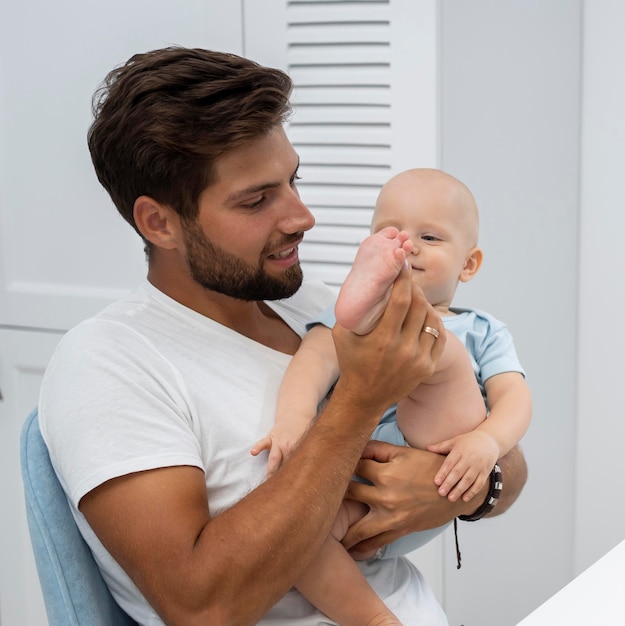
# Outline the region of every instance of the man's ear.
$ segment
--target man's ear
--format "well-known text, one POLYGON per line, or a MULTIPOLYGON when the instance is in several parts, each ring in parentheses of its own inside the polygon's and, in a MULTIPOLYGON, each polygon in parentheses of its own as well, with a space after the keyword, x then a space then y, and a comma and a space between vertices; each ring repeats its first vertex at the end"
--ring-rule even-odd
POLYGON ((161 248, 172 249, 178 247, 177 232, 178 234, 179 217, 171 208, 156 201, 151 197, 143 195, 137 198, 134 204, 133 213, 135 223, 137 228, 143 237, 152 244, 161 248))
POLYGON ((470 251, 459 277, 460 282, 469 282, 475 275, 481 266, 483 258, 483 251, 478 247, 473 247, 470 251))

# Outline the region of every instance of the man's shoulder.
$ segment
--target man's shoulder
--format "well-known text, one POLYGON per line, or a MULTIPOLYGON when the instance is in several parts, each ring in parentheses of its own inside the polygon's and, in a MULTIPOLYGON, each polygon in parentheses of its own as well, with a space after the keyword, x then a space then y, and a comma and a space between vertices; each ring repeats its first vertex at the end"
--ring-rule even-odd
POLYGON ((82 321, 66 333, 61 340, 60 347, 80 349, 81 345, 90 350, 106 346, 112 346, 118 349, 125 346, 140 334, 139 330, 144 326, 153 325, 153 320, 147 319, 154 315, 153 308, 148 304, 149 296, 143 289, 138 289, 111 303, 93 316, 82 321))

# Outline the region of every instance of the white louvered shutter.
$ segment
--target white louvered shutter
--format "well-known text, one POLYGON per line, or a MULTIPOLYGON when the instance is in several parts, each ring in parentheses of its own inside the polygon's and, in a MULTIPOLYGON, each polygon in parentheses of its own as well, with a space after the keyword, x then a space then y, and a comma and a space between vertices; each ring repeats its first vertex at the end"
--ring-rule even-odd
POLYGON ((299 250, 305 275, 338 287, 343 282, 359 244, 368 233, 372 210, 380 187, 395 172, 408 167, 437 165, 436 97, 435 14, 432 2, 417 2, 384 0, 328 1, 290 0, 286 5, 286 68, 295 85, 293 100, 295 111, 288 129, 289 136, 301 159, 299 189, 302 198, 318 220, 299 250))

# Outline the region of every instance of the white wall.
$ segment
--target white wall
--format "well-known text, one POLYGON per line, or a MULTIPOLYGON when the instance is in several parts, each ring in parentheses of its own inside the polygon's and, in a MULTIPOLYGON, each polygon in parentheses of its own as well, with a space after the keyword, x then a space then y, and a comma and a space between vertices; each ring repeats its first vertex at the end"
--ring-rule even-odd
POLYGON ((441 65, 442 167, 464 181, 473 190, 481 210, 481 244, 485 253, 484 265, 475 280, 460 289, 457 302, 482 307, 509 324, 535 400, 533 425, 522 443, 529 466, 529 479, 522 497, 505 516, 473 526, 460 525, 463 569, 448 573, 448 593, 453 600, 450 623, 490 626, 515 623, 566 583, 573 574, 574 471, 577 292, 580 87, 581 1, 573 0, 528 1, 446 0, 442 2, 441 65), (493 597, 505 598, 497 610, 493 611, 493 597))
POLYGON ((473 596, 463 587, 461 570, 450 582, 448 592, 470 604, 484 602, 499 590, 513 615, 541 602, 625 538, 625 502, 621 487, 625 458, 622 452, 625 430, 621 396, 625 331, 605 315, 617 320, 625 309, 623 233, 625 229, 625 76, 623 72, 625 5, 618 0, 505 2, 442 0, 442 165, 471 185, 482 208, 482 243, 486 251, 485 266, 478 279, 460 294, 465 301, 487 307, 510 322, 535 398, 535 420, 523 444, 531 472, 523 497, 503 519, 483 524, 469 541, 474 557, 491 564, 492 580, 485 581, 483 598, 473 596))
POLYGON ((579 327, 577 460, 576 464, 575 567, 579 572, 625 538, 625 500, 622 483, 625 473, 623 388, 625 349, 625 331, 619 319, 625 310, 624 274, 625 268, 625 74, 622 67, 625 54, 625 4, 619 0, 593 0, 585 3, 584 18, 584 56, 581 204, 579 263, 579 327))

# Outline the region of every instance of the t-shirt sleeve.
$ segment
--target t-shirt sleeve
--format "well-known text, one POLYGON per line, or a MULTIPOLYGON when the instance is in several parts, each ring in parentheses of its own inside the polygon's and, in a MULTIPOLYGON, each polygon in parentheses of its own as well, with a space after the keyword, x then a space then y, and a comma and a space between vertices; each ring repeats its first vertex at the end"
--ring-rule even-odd
POLYGON ((495 375, 508 372, 517 372, 525 376, 525 373, 518 358, 514 343, 513 338, 506 325, 500 322, 493 323, 490 332, 482 340, 476 348, 476 359, 479 365, 480 373, 480 377, 483 383, 489 378, 495 375))
POLYGON ((307 330, 309 330, 315 326, 320 324, 330 329, 334 327, 336 320, 334 312, 334 306, 332 305, 317 315, 312 318, 306 325, 307 330))
POLYGON ((39 407, 42 433, 50 451, 51 460, 68 495, 76 506, 84 495, 107 480, 131 473, 165 466, 186 465, 202 467, 200 448, 183 392, 184 382, 174 367, 140 336, 124 325, 113 322, 91 320, 80 325, 63 338, 48 367, 42 384, 39 407))

